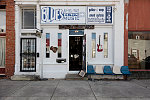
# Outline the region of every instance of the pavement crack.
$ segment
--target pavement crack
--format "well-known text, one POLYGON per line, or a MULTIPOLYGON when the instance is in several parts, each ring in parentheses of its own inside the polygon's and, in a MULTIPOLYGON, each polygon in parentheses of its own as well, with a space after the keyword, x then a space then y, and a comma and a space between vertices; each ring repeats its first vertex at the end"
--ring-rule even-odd
POLYGON ((23 86, 13 91, 11 95, 13 95, 18 91, 22 89, 30 84, 30 82, 28 82, 24 85, 21 85, 23 86))
POLYGON ((91 90, 92 91, 95 98, 97 100, 96 96, 90 84, 89 85, 89 80, 88 82, 89 86, 91 90))
POLYGON ((139 84, 141 83, 130 81, 133 83, 139 86, 148 90, 150 89, 146 86, 139 84))
POLYGON ((50 99, 51 100, 52 100, 52 99, 57 88, 60 81, 61 80, 59 80, 54 90, 50 99))

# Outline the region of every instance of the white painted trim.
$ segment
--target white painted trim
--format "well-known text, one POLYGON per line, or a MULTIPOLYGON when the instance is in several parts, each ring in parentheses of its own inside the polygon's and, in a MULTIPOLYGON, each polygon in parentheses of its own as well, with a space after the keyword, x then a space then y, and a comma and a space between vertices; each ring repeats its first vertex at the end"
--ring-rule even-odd
POLYGON ((77 74, 81 71, 69 71, 68 74, 77 74))

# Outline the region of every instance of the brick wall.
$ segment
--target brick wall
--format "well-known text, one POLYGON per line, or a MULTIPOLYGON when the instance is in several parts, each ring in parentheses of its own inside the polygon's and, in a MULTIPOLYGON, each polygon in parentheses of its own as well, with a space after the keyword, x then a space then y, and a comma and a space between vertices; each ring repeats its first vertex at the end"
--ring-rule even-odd
POLYGON ((5 73, 7 78, 8 78, 14 74, 15 58, 15 7, 14 9, 15 5, 14 0, 1 0, 0 3, 0 5, 6 5, 6 34, 5 32, 6 40, 6 60, 5 64, 6 62, 5 69, 5 73))

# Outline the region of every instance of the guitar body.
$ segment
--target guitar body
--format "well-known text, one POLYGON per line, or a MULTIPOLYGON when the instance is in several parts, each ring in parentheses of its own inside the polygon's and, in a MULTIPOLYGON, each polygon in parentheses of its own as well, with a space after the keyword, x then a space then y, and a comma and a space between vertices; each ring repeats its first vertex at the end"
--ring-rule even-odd
POLYGON ((102 52, 103 50, 102 45, 97 44, 97 50, 98 52, 102 52))

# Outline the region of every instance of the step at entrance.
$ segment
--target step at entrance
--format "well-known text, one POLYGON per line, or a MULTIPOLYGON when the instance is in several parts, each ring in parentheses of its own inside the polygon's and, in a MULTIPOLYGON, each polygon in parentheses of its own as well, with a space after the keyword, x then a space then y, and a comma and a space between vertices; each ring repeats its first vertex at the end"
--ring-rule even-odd
POLYGON ((36 75, 13 75, 12 77, 11 75, 11 80, 22 81, 33 81, 40 80, 40 77, 36 75))
POLYGON ((66 80, 88 80, 88 78, 86 77, 82 77, 77 74, 67 74, 66 76, 66 80))

